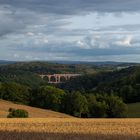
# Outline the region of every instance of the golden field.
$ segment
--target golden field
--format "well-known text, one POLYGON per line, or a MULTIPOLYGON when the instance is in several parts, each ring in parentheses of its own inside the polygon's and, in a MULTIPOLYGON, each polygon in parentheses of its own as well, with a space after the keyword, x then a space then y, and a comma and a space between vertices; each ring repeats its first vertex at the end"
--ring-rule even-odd
POLYGON ((140 140, 140 119, 87 119, 67 118, 41 118, 43 119, 35 118, 31 118, 27 119, 0 119, 0 140, 140 140))

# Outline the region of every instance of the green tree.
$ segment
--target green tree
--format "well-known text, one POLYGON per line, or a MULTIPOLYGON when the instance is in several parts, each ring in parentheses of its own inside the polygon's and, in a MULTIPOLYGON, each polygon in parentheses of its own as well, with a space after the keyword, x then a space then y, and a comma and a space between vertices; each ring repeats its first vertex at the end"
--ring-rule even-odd
POLYGON ((4 83, 1 85, 0 92, 0 98, 3 99, 12 101, 25 104, 29 104, 30 98, 30 88, 26 86, 21 85, 13 82, 6 82, 8 83, 4 83))
POLYGON ((38 90, 36 94, 37 94, 34 102, 36 102, 36 105, 43 108, 50 109, 57 111, 61 110, 60 109, 61 102, 62 100, 63 95, 64 97, 65 92, 62 90, 61 89, 50 86, 41 86, 38 90))
POLYGON ((108 117, 111 118, 121 118, 126 117, 127 113, 127 106, 123 103, 122 99, 119 98, 119 97, 111 95, 112 96, 108 96, 104 97, 107 107, 107 108, 106 112, 108 117))
POLYGON ((130 85, 125 85, 121 88, 120 93, 120 95, 122 98, 124 102, 127 102, 131 101, 132 96, 134 95, 134 91, 132 86, 130 85))
POLYGON ((104 101, 103 102, 99 101, 96 100, 96 96, 95 96, 91 94, 87 95, 86 96, 88 103, 89 113, 89 117, 101 118, 106 117, 106 109, 107 107, 104 101))
POLYGON ((74 93, 70 93, 66 94, 64 99, 63 100, 63 105, 62 103, 63 107, 62 108, 63 112, 64 112, 71 115, 78 117, 81 117, 82 114, 87 114, 88 112, 88 104, 86 99, 85 96, 84 96, 79 92, 72 92, 74 93))

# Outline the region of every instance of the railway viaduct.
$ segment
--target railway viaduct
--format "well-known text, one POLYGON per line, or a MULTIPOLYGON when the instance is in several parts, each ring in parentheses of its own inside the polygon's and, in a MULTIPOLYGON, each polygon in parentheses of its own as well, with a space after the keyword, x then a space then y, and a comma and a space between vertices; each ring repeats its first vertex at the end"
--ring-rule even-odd
POLYGON ((81 74, 41 74, 39 75, 43 80, 46 76, 48 79, 48 83, 62 83, 61 79, 62 79, 63 76, 67 82, 68 79, 69 80, 71 79, 69 78, 81 76, 81 74), (54 80, 51 79, 54 78, 54 80))

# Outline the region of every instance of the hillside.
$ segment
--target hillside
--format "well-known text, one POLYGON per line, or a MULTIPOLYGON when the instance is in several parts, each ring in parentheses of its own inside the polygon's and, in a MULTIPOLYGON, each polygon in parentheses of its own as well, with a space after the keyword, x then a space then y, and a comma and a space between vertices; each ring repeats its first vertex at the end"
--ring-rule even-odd
POLYGON ((82 77, 78 77, 67 82, 62 84, 60 87, 61 88, 65 90, 72 91, 79 91, 87 93, 97 93, 104 94, 104 93, 117 95, 118 96, 122 98, 124 102, 129 103, 131 103, 140 102, 140 66, 132 66, 134 67, 130 67, 123 69, 110 72, 102 72, 95 75, 83 75, 82 77))
POLYGON ((8 113, 8 109, 11 108, 20 109, 24 109, 28 111, 29 113, 29 117, 34 118, 71 118, 71 116, 61 113, 49 110, 41 109, 33 107, 31 107, 23 105, 15 104, 13 103, 8 101, 0 100, 0 118, 4 118, 6 117, 8 113))
MULTIPOLYGON (((78 117, 90 116, 95 117, 99 113, 92 112, 93 108, 96 109, 93 111, 99 110, 94 108, 97 101, 97 107, 100 107, 100 103, 102 104, 103 112, 100 116, 105 116, 112 117, 112 113, 108 113, 105 106, 107 106, 112 102, 112 98, 116 101, 116 105, 121 102, 123 108, 122 111, 125 115, 125 106, 123 102, 127 104, 132 103, 140 102, 140 66, 131 66, 123 68, 114 70, 113 69, 108 72, 108 68, 102 69, 100 66, 99 68, 89 65, 85 66, 80 64, 72 65, 61 64, 42 62, 22 62, 13 64, 0 66, 0 98, 2 99, 20 103, 22 104, 29 105, 36 107, 49 109, 68 114, 78 117), (72 78, 66 81, 59 84, 48 84, 47 78, 42 79, 37 75, 40 73, 68 73, 83 73, 82 76, 72 78), (86 103, 91 100, 93 102, 86 103), (88 113, 88 109, 92 111, 88 113), (119 96, 119 98, 113 96, 119 96), (83 113, 80 113, 82 109, 83 113), (104 100, 106 104, 103 103, 104 100)), ((51 113, 46 114, 39 110, 31 110, 34 108, 24 108, 30 113, 30 117, 49 117, 51 113)), ((5 110, 3 108, 0 110, 2 115, 6 116, 5 110)), ((8 104, 6 112, 12 105, 8 104)), ((118 111, 113 117, 118 117, 118 111)), ((115 108, 112 105, 111 108, 115 108)), ((12 108, 17 108, 16 106, 12 108)), ((122 117, 122 115, 119 116, 122 117)))
MULTIPOLYGON (((47 84, 48 79, 47 78, 43 80, 37 75, 40 74, 46 74, 65 73, 77 73, 85 75, 86 74, 92 74, 94 75, 101 72, 108 72, 116 70, 119 68, 119 69, 123 69, 132 65, 136 65, 137 64, 121 63, 115 63, 107 62, 101 63, 96 62, 92 63, 84 62, 66 63, 60 62, 43 62, 45 61, 39 62, 16 62, 0 61, 0 82, 15 82, 31 87, 36 87, 45 84, 47 84)), ((117 75, 118 77, 118 72, 117 75)))
POLYGON ((61 64, 45 62, 19 62, 17 63, 6 65, 0 65, 0 82, 15 82, 31 87, 36 87, 43 84, 47 84, 47 79, 42 80, 38 75, 39 74, 47 74, 64 73, 78 73, 82 74, 87 73, 95 73, 100 70, 98 69, 94 66, 85 65, 73 64, 61 64))
POLYGON ((138 103, 134 103, 128 104, 128 117, 131 118, 140 118, 140 102, 138 103))

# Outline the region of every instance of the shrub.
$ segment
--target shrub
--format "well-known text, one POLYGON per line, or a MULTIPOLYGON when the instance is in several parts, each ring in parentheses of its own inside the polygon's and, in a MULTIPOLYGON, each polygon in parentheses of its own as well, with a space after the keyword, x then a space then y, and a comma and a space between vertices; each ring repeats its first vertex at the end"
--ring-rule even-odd
POLYGON ((7 117, 8 118, 28 118, 29 116, 28 112, 25 110, 19 109, 15 109, 11 108, 9 109, 9 113, 7 117))
POLYGON ((15 110, 14 108, 9 108, 9 110, 7 111, 11 112, 15 110))

